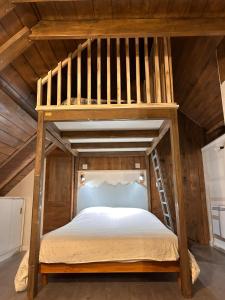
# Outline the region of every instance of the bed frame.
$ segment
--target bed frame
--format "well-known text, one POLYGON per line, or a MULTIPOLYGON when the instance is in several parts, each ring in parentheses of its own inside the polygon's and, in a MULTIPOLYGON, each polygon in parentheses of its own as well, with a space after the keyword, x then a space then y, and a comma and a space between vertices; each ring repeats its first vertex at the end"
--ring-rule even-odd
POLYGON ((100 273, 155 273, 153 272, 162 273, 174 273, 178 274, 178 279, 180 274, 180 261, 167 261, 163 262, 155 261, 141 261, 137 262, 122 263, 118 262, 107 262, 76 264, 53 264, 39 263, 39 272, 41 275, 41 282, 44 287, 48 282, 48 275, 53 274, 62 274, 67 273, 72 274, 85 273, 83 274, 100 273))
MULTIPOLYGON (((143 38, 135 37, 136 85, 136 99, 131 99, 129 38, 123 40, 126 53, 126 78, 124 78, 120 68, 121 59, 119 50, 121 39, 117 36, 116 43, 116 59, 117 69, 116 78, 118 87, 116 99, 111 100, 110 61, 110 38, 107 38, 107 55, 106 59, 107 65, 107 99, 101 99, 101 67, 97 67, 97 98, 92 100, 91 89, 91 81, 87 79, 87 99, 82 99, 81 94, 81 54, 86 48, 87 68, 87 78, 91 79, 91 44, 95 43, 97 54, 97 65, 100 66, 101 58, 101 39, 94 40, 88 40, 72 53, 53 70, 49 71, 47 76, 38 80, 37 101, 38 121, 34 183, 33 206, 29 263, 28 290, 28 299, 33 300, 38 291, 38 273, 42 274, 43 282, 47 284, 47 275, 54 273, 112 273, 117 272, 121 273, 140 272, 174 272, 179 273, 182 293, 184 297, 191 297, 192 291, 191 276, 187 240, 185 214, 181 168, 177 112, 178 106, 173 100, 172 69, 170 47, 170 41, 168 37, 143 38), (147 155, 151 154, 160 141, 169 130, 170 133, 174 188, 179 255, 180 259, 176 262, 155 262, 113 263, 96 263, 67 265, 63 264, 39 264, 40 233, 43 173, 44 149, 46 133, 46 127, 52 126, 51 122, 62 121, 109 120, 134 120, 137 119, 164 120, 157 137, 155 137, 151 146, 147 151, 147 155), (141 99, 140 72, 139 46, 140 41, 144 41, 145 84, 141 87, 145 89, 144 98, 141 99), (74 59, 77 63, 77 93, 74 100, 71 94, 71 87, 74 80, 71 75, 71 66, 74 59), (62 83, 62 70, 65 66, 67 70, 67 100, 61 99, 62 83), (54 75, 57 81, 57 98, 53 104, 52 85, 54 75), (122 99, 121 81, 126 80, 126 99, 122 99)), ((75 155, 77 154, 66 142, 63 147, 75 155)))

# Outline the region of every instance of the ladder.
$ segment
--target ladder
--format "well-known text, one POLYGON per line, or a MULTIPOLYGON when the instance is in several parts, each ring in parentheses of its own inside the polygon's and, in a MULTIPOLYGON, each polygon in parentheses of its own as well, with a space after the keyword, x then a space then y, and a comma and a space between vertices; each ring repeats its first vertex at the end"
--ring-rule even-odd
POLYGON ((173 223, 172 220, 166 192, 165 187, 163 180, 162 174, 160 166, 160 163, 157 150, 155 149, 154 149, 151 154, 151 157, 153 165, 156 181, 156 185, 158 190, 163 214, 164 218, 165 225, 171 230, 174 231, 173 223))

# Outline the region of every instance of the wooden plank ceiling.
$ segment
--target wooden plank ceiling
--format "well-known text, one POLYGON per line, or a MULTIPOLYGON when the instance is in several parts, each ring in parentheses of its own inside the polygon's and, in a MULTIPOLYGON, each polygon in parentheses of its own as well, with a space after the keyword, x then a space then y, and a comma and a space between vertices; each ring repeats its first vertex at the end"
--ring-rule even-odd
MULTIPOLYGON (((0 0, 0 136, 0 172, 4 179, 0 178, 0 194, 7 191, 6 185, 13 187, 12 178, 22 178, 17 174, 24 174, 25 165, 21 163, 17 171, 13 171, 8 167, 11 159, 19 161, 22 154, 34 151, 34 145, 36 125, 36 113, 34 109, 36 93, 36 82, 39 77, 44 75, 79 45, 84 40, 37 40, 30 44, 27 32, 41 20, 50 21, 88 20, 146 18, 225 18, 225 0, 214 1, 204 0, 160 0, 156 1, 142 0, 107 0, 103 1, 97 0, 64 1, 22 0, 0 0), (1 61, 8 51, 7 60, 1 61), (33 147, 24 147, 30 143, 33 147)), ((215 51, 223 37, 186 37, 184 38, 172 38, 172 49, 174 69, 174 77, 175 99, 180 105, 181 111, 197 124, 208 132, 223 125, 223 118, 215 51)), ((48 145, 60 138, 56 131, 48 145)), ((31 160, 27 159, 27 166, 30 166, 31 160)))

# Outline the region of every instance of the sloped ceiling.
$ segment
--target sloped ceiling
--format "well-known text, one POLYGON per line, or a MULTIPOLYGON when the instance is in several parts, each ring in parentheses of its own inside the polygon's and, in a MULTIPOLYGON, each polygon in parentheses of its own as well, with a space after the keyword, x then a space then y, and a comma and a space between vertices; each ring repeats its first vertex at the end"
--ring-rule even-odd
MULTIPOLYGON (((22 54, 17 57, 12 57, 7 66, 0 70, 0 194, 2 195, 26 174, 26 169, 31 168, 34 157, 36 122, 36 113, 34 109, 36 90, 36 82, 38 78, 44 75, 60 61, 76 48, 82 40, 47 40, 43 41, 36 41, 27 45, 22 54)), ((204 0, 199 1, 167 0, 152 1, 144 0, 134 0, 130 1, 108 0, 104 1, 94 0, 56 2, 11 4, 11 0, 0 0, 0 47, 15 36, 21 29, 33 27, 40 20, 66 20, 89 19, 120 18, 143 18, 186 17, 190 18, 203 17, 217 18, 225 16, 225 0, 212 1, 204 0)), ((215 53, 216 48, 222 38, 217 37, 173 38, 172 43, 172 48, 174 72, 174 81, 175 99, 180 105, 182 112, 207 131, 223 125, 223 119, 215 53)), ((50 146, 53 142, 48 142, 46 146, 50 146)))

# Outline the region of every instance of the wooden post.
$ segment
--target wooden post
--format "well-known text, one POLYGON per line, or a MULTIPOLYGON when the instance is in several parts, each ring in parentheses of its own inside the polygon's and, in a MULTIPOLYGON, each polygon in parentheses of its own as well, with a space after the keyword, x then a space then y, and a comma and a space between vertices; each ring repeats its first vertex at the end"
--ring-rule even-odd
POLYGON ((71 221, 74 217, 74 203, 75 197, 74 199, 75 193, 75 189, 74 191, 75 187, 74 185, 75 181, 75 157, 71 155, 71 221))
POLYGON ((78 179, 79 165, 79 160, 80 162, 79 154, 76 158, 75 156, 75 160, 74 177, 74 216, 76 216, 77 212, 77 201, 78 187, 78 183, 79 177, 78 179))
POLYGON ((180 147, 179 144, 179 135, 178 126, 177 111, 175 110, 171 114, 170 128, 171 148, 172 155, 173 175, 173 179, 174 185, 173 183, 175 201, 176 219, 178 240, 181 274, 180 272, 181 288, 183 296, 187 298, 191 297, 192 293, 191 273, 190 266, 187 239, 185 212, 183 185, 181 169, 180 147))
POLYGON ((148 210, 151 211, 152 211, 151 195, 150 184, 150 155, 146 154, 145 156, 146 170, 146 179, 147 187, 148 203, 148 210))
POLYGON ((37 293, 38 287, 38 275, 39 259, 40 237, 41 210, 42 199, 43 183, 43 175, 44 159, 45 139, 45 135, 44 112, 38 112, 37 138, 36 151, 34 178, 33 204, 32 213, 31 233, 30 244, 29 262, 28 275, 28 299, 33 300, 37 293))

